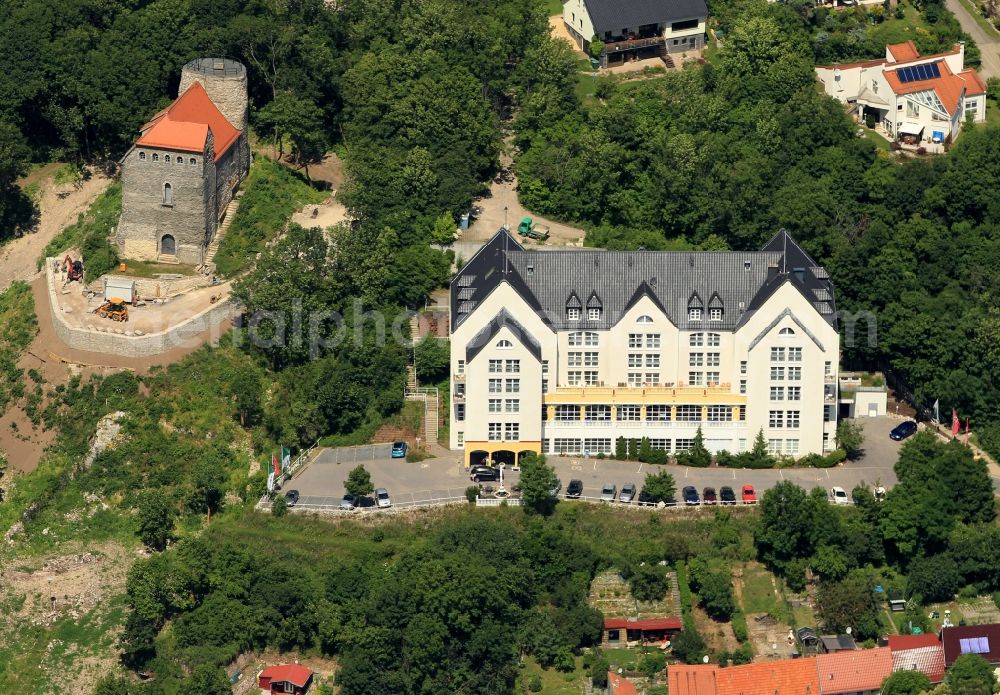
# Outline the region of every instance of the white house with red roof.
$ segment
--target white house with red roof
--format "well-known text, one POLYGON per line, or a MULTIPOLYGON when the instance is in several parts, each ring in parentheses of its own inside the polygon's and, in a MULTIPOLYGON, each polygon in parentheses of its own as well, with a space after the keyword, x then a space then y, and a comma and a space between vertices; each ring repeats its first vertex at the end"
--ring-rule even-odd
POLYGON ((967 118, 978 123, 986 120, 986 86, 975 70, 964 68, 964 44, 958 43, 948 52, 921 56, 912 41, 887 46, 885 58, 855 63, 817 66, 816 73, 827 94, 846 104, 856 107, 856 115, 859 121, 873 120, 876 128, 890 139, 906 145, 923 146, 938 152, 944 143, 954 141, 967 118))

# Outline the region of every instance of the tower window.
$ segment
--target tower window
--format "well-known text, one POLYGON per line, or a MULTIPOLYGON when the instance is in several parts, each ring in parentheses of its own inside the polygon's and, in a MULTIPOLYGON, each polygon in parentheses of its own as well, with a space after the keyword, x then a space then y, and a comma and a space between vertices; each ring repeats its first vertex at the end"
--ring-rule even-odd
POLYGON ((164 184, 163 189, 163 206, 173 206, 172 197, 172 186, 169 182, 164 184))
POLYGON ((146 159, 146 153, 144 152, 139 152, 139 160, 141 161, 145 161, 146 159))
POLYGON ((195 166, 197 164, 197 160, 193 157, 189 160, 191 166, 195 166))
POLYGON ((170 155, 165 155, 164 158, 164 162, 166 163, 170 163, 171 160, 170 155))
POLYGON ((159 161, 159 157, 158 153, 153 153, 152 156, 152 160, 153 162, 157 162, 159 161))

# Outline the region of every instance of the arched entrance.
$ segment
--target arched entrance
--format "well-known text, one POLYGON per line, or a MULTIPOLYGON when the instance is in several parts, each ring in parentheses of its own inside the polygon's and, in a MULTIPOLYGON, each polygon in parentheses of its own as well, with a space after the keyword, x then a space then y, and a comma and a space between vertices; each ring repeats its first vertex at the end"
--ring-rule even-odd
POLYGON ((525 456, 531 455, 535 456, 540 455, 536 451, 528 449, 526 450, 522 450, 517 453, 517 457, 518 465, 522 465, 521 464, 525 456))
POLYGON ((488 451, 482 450, 474 450, 469 453, 468 465, 472 466, 481 465, 488 465, 490 455, 488 451))
POLYGON ((164 255, 176 255, 176 240, 171 234, 167 234, 161 238, 160 249, 160 253, 164 255))
POLYGON ((492 457, 493 465, 497 465, 504 464, 508 466, 513 466, 515 461, 515 455, 514 451, 508 450, 500 450, 493 452, 492 457))

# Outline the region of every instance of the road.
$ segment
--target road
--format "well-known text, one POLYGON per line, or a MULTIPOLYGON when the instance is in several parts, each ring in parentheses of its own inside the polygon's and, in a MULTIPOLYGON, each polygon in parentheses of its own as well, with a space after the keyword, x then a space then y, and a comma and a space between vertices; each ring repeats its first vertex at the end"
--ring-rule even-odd
POLYGON ((994 31, 989 33, 980 26, 961 0, 946 0, 946 5, 959 21, 963 30, 974 38, 982 53, 982 64, 979 71, 984 80, 993 77, 1000 77, 1000 33, 994 31))

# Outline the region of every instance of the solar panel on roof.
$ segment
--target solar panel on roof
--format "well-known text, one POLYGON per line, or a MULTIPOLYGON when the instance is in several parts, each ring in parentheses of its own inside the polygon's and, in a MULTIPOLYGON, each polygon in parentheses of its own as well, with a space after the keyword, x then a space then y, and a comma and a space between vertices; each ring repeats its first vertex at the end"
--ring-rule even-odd
POLYGON ((914 66, 904 67, 897 70, 897 75, 902 83, 932 79, 940 77, 940 69, 937 63, 923 64, 914 66))

